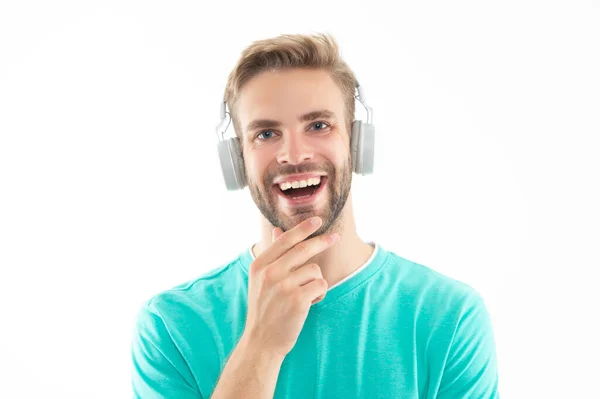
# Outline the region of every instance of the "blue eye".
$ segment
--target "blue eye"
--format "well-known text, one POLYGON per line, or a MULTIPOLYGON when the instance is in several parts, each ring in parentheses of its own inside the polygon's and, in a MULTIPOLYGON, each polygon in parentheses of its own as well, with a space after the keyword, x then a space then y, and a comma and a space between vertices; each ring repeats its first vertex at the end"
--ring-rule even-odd
MULTIPOLYGON (((320 121, 318 122, 313 123, 313 126, 318 125, 316 124, 324 125, 328 126, 328 124, 324 122, 320 121)), ((316 129, 319 130, 324 130, 322 129, 316 129)))
MULTIPOLYGON (((271 133, 271 136, 273 131, 271 130, 266 130, 261 132, 255 137, 259 138, 262 135, 264 135, 268 133, 271 133)), ((271 137, 266 137, 266 139, 267 139, 271 137)))

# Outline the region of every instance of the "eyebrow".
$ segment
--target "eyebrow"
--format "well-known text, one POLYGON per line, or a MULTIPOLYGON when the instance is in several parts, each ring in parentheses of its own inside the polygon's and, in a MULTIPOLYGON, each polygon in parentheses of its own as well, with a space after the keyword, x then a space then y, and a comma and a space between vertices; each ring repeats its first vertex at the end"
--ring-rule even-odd
MULTIPOLYGON (((280 127, 282 123, 278 121, 274 120, 266 119, 258 119, 250 122, 247 126, 246 131, 252 131, 258 129, 271 128, 275 128, 280 127)), ((302 115, 297 119, 301 122, 311 121, 317 119, 322 118, 327 119, 335 117, 335 113, 326 109, 321 110, 313 111, 302 115)))

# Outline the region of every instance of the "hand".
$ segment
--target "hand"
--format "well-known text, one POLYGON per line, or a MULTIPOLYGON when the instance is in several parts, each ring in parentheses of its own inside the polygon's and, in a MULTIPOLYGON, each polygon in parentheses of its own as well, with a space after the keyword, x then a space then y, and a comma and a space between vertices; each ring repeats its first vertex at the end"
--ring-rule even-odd
POLYGON ((271 354, 284 357, 291 351, 297 340, 312 304, 319 302, 326 294, 328 286, 322 275, 320 267, 314 263, 305 264, 310 258, 334 245, 339 237, 337 233, 322 235, 303 241, 318 229, 322 222, 321 217, 314 217, 300 223, 285 233, 279 228, 272 229, 272 244, 252 262, 249 268, 248 299, 248 309, 244 334, 248 341, 271 354))

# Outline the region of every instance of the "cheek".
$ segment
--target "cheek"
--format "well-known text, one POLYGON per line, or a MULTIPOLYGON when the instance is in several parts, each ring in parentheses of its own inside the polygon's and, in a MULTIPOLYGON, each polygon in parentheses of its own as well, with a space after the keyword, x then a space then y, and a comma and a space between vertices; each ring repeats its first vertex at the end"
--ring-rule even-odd
POLYGON ((253 154, 245 157, 246 172, 254 183, 262 183, 268 165, 268 161, 265 157, 257 156, 257 154, 253 154))
POLYGON ((322 154, 337 168, 343 167, 345 166, 350 155, 350 149, 346 147, 346 143, 340 139, 334 145, 328 146, 326 151, 322 154))
POLYGON ((339 163, 340 160, 347 158, 350 151, 350 141, 348 136, 346 132, 342 132, 338 131, 336 137, 335 135, 335 140, 332 140, 331 145, 327 147, 331 149, 328 153, 331 159, 335 159, 339 163))

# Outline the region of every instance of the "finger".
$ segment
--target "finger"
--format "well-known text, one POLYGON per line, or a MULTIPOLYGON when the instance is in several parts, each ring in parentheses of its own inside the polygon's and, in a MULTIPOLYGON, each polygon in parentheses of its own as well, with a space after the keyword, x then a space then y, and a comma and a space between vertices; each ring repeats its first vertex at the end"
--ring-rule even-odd
POLYGON ((279 227, 277 227, 272 230, 272 242, 274 242, 277 238, 277 237, 283 233, 283 230, 279 227))
POLYGON ((322 222, 320 217, 314 217, 303 221, 289 230, 280 234, 274 242, 254 260, 255 265, 265 266, 275 261, 295 245, 305 239, 319 228, 322 222), (311 223, 314 220, 318 221, 316 225, 311 223))
POLYGON ((296 287, 303 286, 310 282, 314 280, 323 278, 321 269, 318 265, 314 263, 310 263, 302 266, 297 269, 290 274, 286 283, 295 288, 296 287))
POLYGON ((300 242, 291 248, 278 259, 270 264, 270 266, 284 274, 295 270, 305 264, 316 255, 333 246, 339 237, 337 233, 329 234, 317 236, 305 241, 300 242))
POLYGON ((328 287, 326 280, 322 279, 318 279, 311 282, 300 288, 302 292, 302 296, 308 301, 309 301, 313 304, 321 300, 326 294, 328 287))
POLYGON ((311 304, 314 304, 320 302, 325 296, 325 294, 324 294, 320 296, 314 300, 313 300, 311 304))

